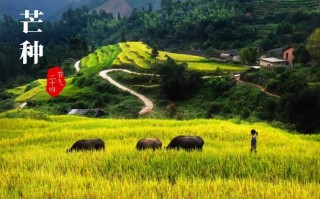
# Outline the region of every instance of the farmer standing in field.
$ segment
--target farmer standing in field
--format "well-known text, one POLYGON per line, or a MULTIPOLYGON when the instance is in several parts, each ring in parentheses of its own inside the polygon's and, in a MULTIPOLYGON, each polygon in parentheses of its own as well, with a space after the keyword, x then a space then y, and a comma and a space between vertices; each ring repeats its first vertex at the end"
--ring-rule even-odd
POLYGON ((256 132, 253 128, 251 131, 251 150, 249 151, 253 152, 254 150, 255 154, 257 152, 256 147, 257 149, 257 138, 258 132, 256 132))

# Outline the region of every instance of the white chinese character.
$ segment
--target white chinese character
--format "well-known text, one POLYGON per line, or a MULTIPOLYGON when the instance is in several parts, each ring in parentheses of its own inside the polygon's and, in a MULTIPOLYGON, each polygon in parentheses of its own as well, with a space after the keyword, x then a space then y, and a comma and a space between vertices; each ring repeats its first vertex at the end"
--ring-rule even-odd
MULTIPOLYGON (((50 83, 49 81, 49 84, 52 86, 50 87, 54 87, 55 83, 56 83, 55 80, 57 78, 49 78, 50 83)), ((53 75, 49 76, 51 77, 55 76, 53 75)))
POLYGON ((59 79, 63 77, 63 72, 58 72, 57 75, 58 73, 58 77, 59 79))
POLYGON ((40 19, 38 19, 39 15, 44 15, 41 11, 37 10, 34 10, 34 12, 32 15, 29 10, 25 10, 25 13, 24 14, 20 14, 20 15, 24 15, 25 17, 25 19, 29 19, 29 21, 21 21, 19 22, 23 23, 23 31, 24 33, 33 32, 43 32, 41 31, 43 30, 39 29, 35 31, 30 31, 29 28, 29 23, 40 23, 44 22, 40 19))
POLYGON ((50 92, 55 92, 56 90, 56 86, 55 88, 56 81, 55 83, 56 78, 54 78, 54 75, 50 75, 50 78, 48 79, 49 81, 48 85, 50 86, 49 89, 50 92))
POLYGON ((56 87, 49 87, 49 91, 55 93, 56 91, 56 87))
POLYGON ((34 64, 38 64, 38 58, 43 56, 43 46, 41 45, 39 45, 39 41, 35 41, 33 46, 29 44, 31 43, 30 42, 26 40, 26 41, 19 45, 22 45, 22 51, 21 55, 20 60, 23 59, 23 64, 27 64, 27 58, 30 57, 30 58, 33 57, 34 59, 34 64))

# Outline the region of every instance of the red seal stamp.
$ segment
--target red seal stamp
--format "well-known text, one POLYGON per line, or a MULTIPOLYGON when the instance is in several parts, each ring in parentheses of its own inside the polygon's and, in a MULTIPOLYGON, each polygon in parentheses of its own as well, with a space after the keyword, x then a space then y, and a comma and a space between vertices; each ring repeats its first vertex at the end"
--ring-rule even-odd
POLYGON ((63 89, 65 87, 66 83, 64 76, 64 74, 62 70, 59 66, 55 66, 55 67, 49 69, 47 73, 47 83, 46 90, 49 95, 53 97, 55 97, 59 96, 59 95, 63 89))

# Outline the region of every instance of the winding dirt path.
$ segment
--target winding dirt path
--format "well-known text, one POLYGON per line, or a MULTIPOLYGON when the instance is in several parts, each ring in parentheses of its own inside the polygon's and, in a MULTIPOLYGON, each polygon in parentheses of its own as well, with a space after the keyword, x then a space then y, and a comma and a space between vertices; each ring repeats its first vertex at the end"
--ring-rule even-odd
POLYGON ((108 70, 104 70, 99 73, 100 76, 104 79, 108 80, 109 82, 122 90, 126 91, 133 95, 137 96, 145 105, 140 111, 139 114, 141 115, 146 114, 151 112, 153 108, 153 103, 150 99, 139 93, 138 93, 127 87, 122 85, 114 80, 109 76, 108 77, 108 73, 116 71, 126 72, 127 73, 139 75, 144 75, 153 76, 153 74, 142 73, 138 73, 134 72, 124 69, 110 69, 108 70))
MULTIPOLYGON (((108 75, 108 73, 116 71, 126 72, 126 73, 138 75, 153 76, 153 74, 145 73, 139 73, 131 71, 124 69, 107 69, 109 70, 104 70, 99 73, 99 76, 108 81, 120 89, 124 91, 126 91, 133 95, 134 95, 140 99, 144 104, 145 105, 139 112, 140 115, 146 114, 151 112, 154 106, 152 101, 148 98, 141 94, 119 83, 113 79, 108 75)), ((258 88, 263 92, 268 95, 273 97, 280 98, 280 96, 267 92, 262 86, 248 82, 247 82, 240 80, 240 76, 235 76, 238 83, 241 84, 247 84, 258 88)), ((78 73, 80 70, 80 60, 73 65, 78 73)), ((204 76, 203 79, 207 79, 213 77, 211 76, 204 76)))
POLYGON ((259 85, 248 82, 242 81, 243 80, 238 80, 238 83, 243 84, 247 84, 258 88, 263 92, 268 95, 273 97, 280 98, 280 96, 269 92, 265 90, 265 88, 259 85))
MULTIPOLYGON (((141 94, 117 82, 111 78, 108 74, 108 73, 116 71, 119 71, 128 73, 132 74, 149 76, 153 76, 153 74, 144 73, 140 73, 134 72, 124 69, 110 69, 108 70, 104 70, 99 73, 99 76, 108 81, 120 89, 128 92, 133 95, 134 95, 140 99, 144 104, 145 105, 139 112, 140 115, 146 114, 151 112, 154 106, 152 101, 148 98, 141 94)), ((78 73, 80 70, 80 66, 79 68, 80 62, 81 61, 77 61, 74 65, 75 68, 78 73)))
POLYGON ((80 70, 80 65, 79 67, 80 63, 80 60, 78 61, 74 64, 74 66, 77 72, 81 71, 80 70))

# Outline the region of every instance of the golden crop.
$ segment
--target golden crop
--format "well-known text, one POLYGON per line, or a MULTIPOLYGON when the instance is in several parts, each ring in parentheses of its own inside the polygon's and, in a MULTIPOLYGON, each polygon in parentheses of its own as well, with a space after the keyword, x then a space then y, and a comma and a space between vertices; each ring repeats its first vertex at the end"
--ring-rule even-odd
POLYGON ((182 121, 145 119, 137 120, 92 119, 81 117, 53 116, 48 120, 16 119, 0 118, 0 198, 178 198, 309 198, 320 198, 320 178, 319 135, 308 136, 293 134, 272 127, 264 123, 248 123, 236 124, 231 121, 213 120, 196 120, 182 121), (173 137, 183 134, 201 136, 205 142, 202 152, 191 152, 171 150, 139 151, 135 149, 136 142, 142 137, 158 137, 165 147, 173 137), (106 144, 106 152, 98 151, 66 153, 67 149, 78 139, 102 138, 106 144), (258 139, 258 154, 250 154, 250 131, 253 127, 259 132, 258 139))

